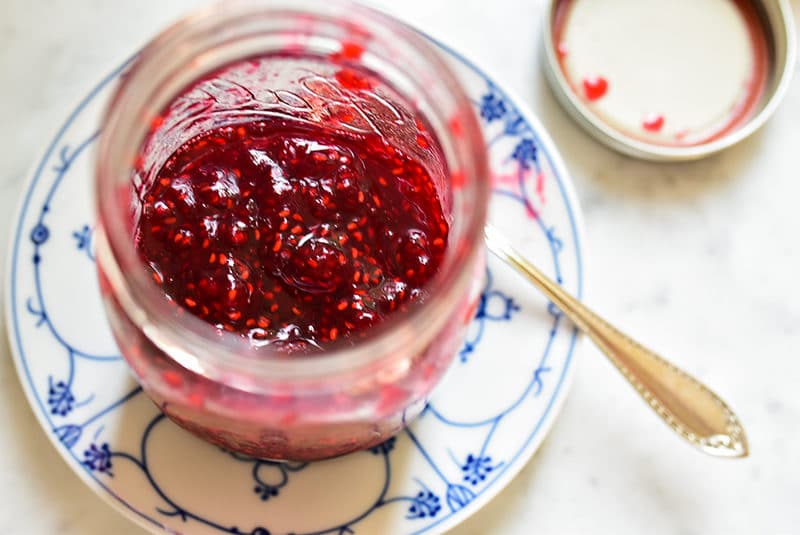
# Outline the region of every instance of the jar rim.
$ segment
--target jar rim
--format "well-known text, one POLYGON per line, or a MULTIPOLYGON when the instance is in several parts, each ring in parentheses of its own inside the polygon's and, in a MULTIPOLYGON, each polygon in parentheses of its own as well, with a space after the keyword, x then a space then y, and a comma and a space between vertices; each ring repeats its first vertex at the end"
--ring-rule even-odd
MULTIPOLYGON (((179 365, 208 378, 230 377, 232 373, 255 379, 311 379, 349 372, 389 360, 398 348, 418 346, 422 349, 450 319, 435 305, 456 300, 466 294, 474 276, 471 268, 483 250, 483 229, 487 216, 490 191, 487 156, 481 129, 471 103, 455 73, 438 54, 429 38, 406 24, 375 9, 351 1, 309 0, 236 0, 203 8, 173 24, 146 45, 117 87, 103 116, 103 129, 98 144, 95 173, 95 206, 98 217, 98 264, 123 310, 148 339, 179 365), (169 312, 171 308, 136 256, 130 234, 114 201, 117 195, 116 181, 102 179, 113 175, 115 130, 125 123, 125 117, 142 117, 138 110, 130 110, 132 88, 147 74, 148 65, 177 47, 186 46, 185 38, 193 28, 204 25, 232 23, 254 15, 276 12, 336 22, 344 12, 349 19, 367 22, 371 33, 383 32, 400 40, 429 64, 459 109, 460 135, 469 150, 462 151, 464 183, 473 188, 474 210, 464 217, 463 240, 448 244, 440 269, 426 285, 431 297, 424 302, 412 304, 407 310, 394 313, 379 325, 371 327, 369 336, 351 345, 334 344, 320 354, 287 356, 277 351, 260 351, 257 358, 247 354, 252 349, 248 341, 237 335, 219 334, 200 318, 185 313, 179 322, 169 312)), ((248 381, 240 382, 243 389, 258 388, 248 381)), ((136 151, 145 138, 137 136, 136 151)))

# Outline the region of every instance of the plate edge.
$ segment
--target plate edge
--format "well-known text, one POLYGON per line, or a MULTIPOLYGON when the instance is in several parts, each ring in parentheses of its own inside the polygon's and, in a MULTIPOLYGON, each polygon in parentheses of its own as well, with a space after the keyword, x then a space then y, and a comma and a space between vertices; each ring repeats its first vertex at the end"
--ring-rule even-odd
MULTIPOLYGON (((42 430, 58 453, 71 465, 76 460, 63 451, 63 446, 52 433, 46 432, 51 426, 44 416, 44 409, 31 389, 21 356, 18 337, 10 330, 17 325, 13 310, 15 292, 13 287, 15 256, 13 252, 19 248, 23 231, 21 217, 26 215, 34 181, 43 170, 44 164, 77 116, 137 55, 133 54, 100 79, 85 96, 77 100, 77 104, 65 109, 72 110, 60 127, 56 128, 48 147, 39 152, 21 187, 23 194, 18 201, 11 221, 16 223, 7 247, 6 271, 3 280, 8 290, 5 294, 4 311, 6 319, 6 332, 17 375, 30 405, 40 407, 42 411, 33 410, 42 430)), ((548 435, 559 415, 572 386, 583 337, 578 333, 575 337, 566 370, 562 376, 560 387, 564 393, 557 394, 536 435, 518 456, 526 458, 507 470, 500 478, 502 484, 496 483, 476 499, 470 511, 463 517, 454 516, 423 532, 440 535, 472 517, 505 489, 528 464, 548 435)), ((500 89, 532 127, 537 141, 543 145, 557 175, 564 180, 557 181, 571 209, 578 256, 577 298, 581 299, 584 291, 585 267, 583 263, 585 230, 582 210, 574 188, 574 181, 550 135, 538 117, 516 92, 502 84, 500 89)), ((140 527, 152 533, 154 529, 166 530, 164 526, 142 516, 111 490, 92 477, 82 468, 72 471, 112 508, 140 527)), ((494 81, 502 82, 493 72, 474 60, 466 58, 446 41, 427 32, 420 32, 442 50, 451 55, 481 77, 494 81)))

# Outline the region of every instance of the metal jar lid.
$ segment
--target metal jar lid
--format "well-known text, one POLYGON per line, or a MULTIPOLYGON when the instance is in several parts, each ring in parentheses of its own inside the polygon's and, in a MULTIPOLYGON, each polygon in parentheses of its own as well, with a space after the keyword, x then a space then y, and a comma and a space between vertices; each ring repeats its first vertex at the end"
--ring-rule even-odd
POLYGON ((739 142, 761 127, 774 112, 787 91, 792 76, 796 53, 796 35, 790 7, 787 0, 752 0, 764 29, 767 42, 767 78, 760 104, 755 111, 745 122, 729 132, 708 142, 692 145, 662 145, 635 138, 611 126, 590 109, 571 87, 561 68, 554 39, 554 28, 559 7, 572 0, 551 0, 548 5, 543 28, 545 73, 551 87, 559 102, 576 121, 595 138, 619 152, 635 157, 652 161, 669 162, 695 160, 717 153, 739 142))

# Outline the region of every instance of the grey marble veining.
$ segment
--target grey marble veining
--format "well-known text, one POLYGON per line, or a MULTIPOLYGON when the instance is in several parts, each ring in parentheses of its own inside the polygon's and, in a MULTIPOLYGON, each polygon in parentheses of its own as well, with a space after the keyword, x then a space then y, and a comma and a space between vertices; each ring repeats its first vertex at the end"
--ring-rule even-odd
MULTIPOLYGON (((385 1, 379 3, 441 37, 486 68, 530 105, 551 133, 570 169, 584 210, 587 300, 611 319, 714 386, 738 411, 751 437, 752 457, 742 462, 717 461, 700 455, 670 435, 596 350, 586 345, 572 391, 548 440, 519 476, 491 503, 453 532, 459 535, 494 533, 521 535, 531 533, 776 534, 800 533, 796 513, 800 488, 800 288, 800 164, 800 81, 796 79, 776 116, 754 137, 716 157, 690 164, 656 165, 625 158, 595 143, 564 114, 544 84, 538 54, 541 1, 413 0, 401 3, 385 1)), ((136 2, 5 0, 0 7, 0 249, 5 252, 13 213, 25 174, 60 121, 93 82, 181 12, 199 2, 142 0, 136 2)), ((34 420, 24 398, 3 341, 0 374, 0 534, 139 534, 143 533, 100 501, 62 462, 34 420)))

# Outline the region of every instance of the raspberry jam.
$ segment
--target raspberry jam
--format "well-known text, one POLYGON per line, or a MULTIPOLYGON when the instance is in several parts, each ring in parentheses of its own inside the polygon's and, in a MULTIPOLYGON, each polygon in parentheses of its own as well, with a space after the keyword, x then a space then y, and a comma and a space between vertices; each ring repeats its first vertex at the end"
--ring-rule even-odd
POLYGON ((218 128, 186 142, 165 163, 145 196, 137 233, 138 251, 169 300, 221 330, 239 333, 255 346, 269 345, 290 352, 319 351, 335 341, 355 341, 391 313, 424 296, 424 285, 436 272, 445 252, 449 229, 434 182, 423 165, 378 135, 351 135, 289 119, 270 118, 218 128))
POLYGON ((310 462, 372 447, 390 438, 420 414, 463 343, 480 300, 486 267, 483 237, 491 185, 485 142, 473 105, 461 80, 425 37, 393 19, 359 4, 311 0, 272 0, 199 10, 148 44, 122 77, 103 118, 95 164, 97 266, 102 296, 115 340, 141 389, 173 423, 226 450, 262 459, 310 462))

